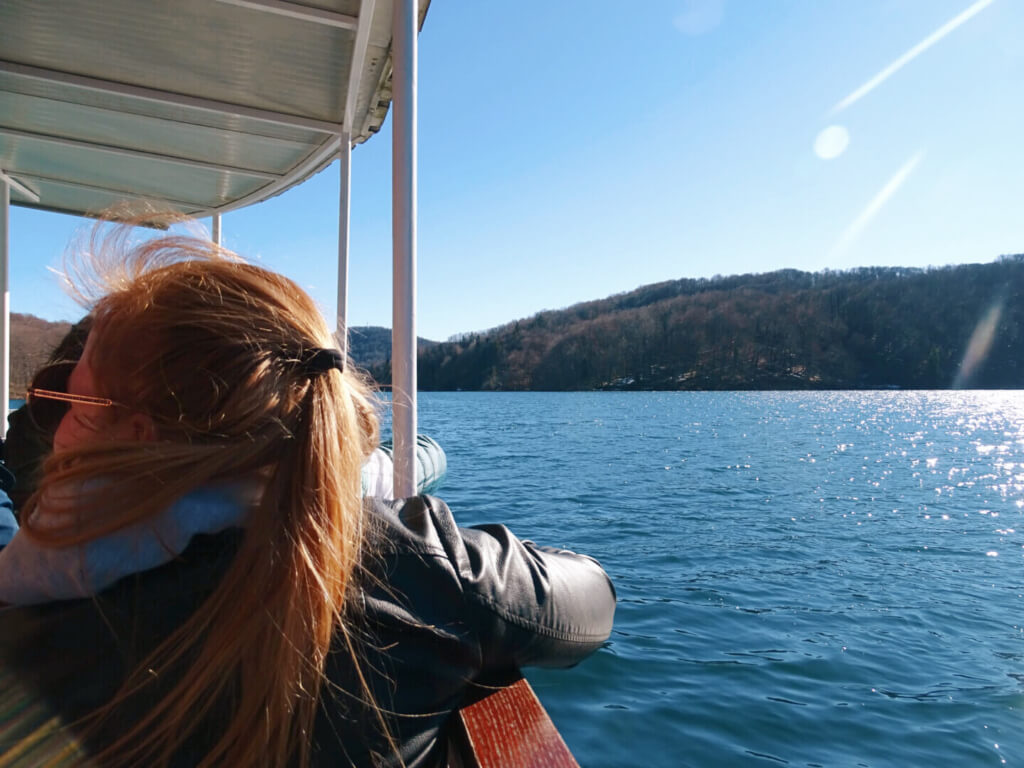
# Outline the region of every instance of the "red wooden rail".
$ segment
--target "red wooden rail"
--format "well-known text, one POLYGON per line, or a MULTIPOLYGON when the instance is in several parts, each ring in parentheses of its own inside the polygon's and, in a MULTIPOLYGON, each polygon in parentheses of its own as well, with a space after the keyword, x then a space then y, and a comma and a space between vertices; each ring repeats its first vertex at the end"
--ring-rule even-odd
POLYGON ((450 745, 449 768, 580 768, 527 681, 521 678, 510 685, 501 687, 480 700, 460 709, 450 745))

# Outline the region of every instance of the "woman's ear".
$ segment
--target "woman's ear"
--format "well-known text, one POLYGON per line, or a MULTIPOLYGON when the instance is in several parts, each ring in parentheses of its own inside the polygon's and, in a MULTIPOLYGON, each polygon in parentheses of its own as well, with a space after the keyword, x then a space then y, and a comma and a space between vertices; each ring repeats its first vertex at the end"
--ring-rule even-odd
POLYGON ((128 431, 132 439, 139 442, 153 442, 157 440, 157 430, 154 421, 149 415, 137 412, 133 412, 129 417, 128 424, 128 431))

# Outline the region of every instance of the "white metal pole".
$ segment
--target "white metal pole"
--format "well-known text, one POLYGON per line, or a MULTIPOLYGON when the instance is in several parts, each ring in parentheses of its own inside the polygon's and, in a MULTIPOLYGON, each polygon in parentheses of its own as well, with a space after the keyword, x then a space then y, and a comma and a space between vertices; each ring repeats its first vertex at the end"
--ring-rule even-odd
POLYGON ((340 175, 337 296, 336 334, 339 347, 344 355, 348 354, 347 303, 348 287, 348 271, 350 236, 350 224, 351 208, 350 203, 351 181, 351 135, 343 130, 339 150, 339 167, 340 175))
POLYGON ((2 293, 2 307, 0 307, 0 383, 3 393, 2 419, 0 419, 0 436, 6 436, 10 391, 10 300, 9 281, 10 215, 10 184, 5 180, 0 179, 0 293, 2 293))
POLYGON ((222 246, 222 228, 221 213, 214 213, 212 216, 211 236, 212 242, 218 246, 222 246))
POLYGON ((417 385, 415 312, 416 258, 416 116, 417 68, 417 0, 398 0, 393 7, 393 140, 392 153, 393 171, 392 186, 393 208, 393 306, 392 395, 394 450, 394 490, 396 499, 411 496, 415 493, 415 454, 417 423, 416 389, 417 385))

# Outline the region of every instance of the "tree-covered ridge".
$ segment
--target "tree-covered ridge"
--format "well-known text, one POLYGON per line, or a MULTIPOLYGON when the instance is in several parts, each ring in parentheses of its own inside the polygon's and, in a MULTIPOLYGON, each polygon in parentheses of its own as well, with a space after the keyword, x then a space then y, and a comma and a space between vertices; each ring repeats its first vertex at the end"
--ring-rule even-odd
POLYGON ((10 337, 11 341, 9 397, 23 398, 35 371, 45 363, 53 350, 70 330, 71 324, 67 322, 50 322, 29 314, 10 313, 10 337))
MULTIPOLYGON (((391 358, 392 330, 388 328, 377 326, 352 326, 349 331, 349 355, 358 366, 365 368, 385 363, 391 358)), ((418 336, 418 349, 422 350, 438 343, 418 336)))
MULTIPOLYGON (((996 263, 925 269, 872 268, 814 273, 784 270, 763 274, 669 281, 557 311, 544 311, 533 317, 421 350, 418 371, 419 387, 426 390, 757 389, 1024 387, 1024 309, 1020 298, 1024 279, 1024 255, 1001 257, 996 263), (973 335, 976 365, 962 366, 973 335)), ((386 365, 372 371, 385 382, 389 375, 386 365)))

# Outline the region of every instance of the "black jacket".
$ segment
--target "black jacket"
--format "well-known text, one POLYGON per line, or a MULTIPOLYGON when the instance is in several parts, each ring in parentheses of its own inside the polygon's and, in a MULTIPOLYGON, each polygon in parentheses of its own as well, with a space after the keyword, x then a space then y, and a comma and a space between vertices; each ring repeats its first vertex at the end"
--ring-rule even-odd
MULTIPOLYGON (((615 601, 613 587, 597 562, 587 557, 518 540, 503 525, 458 529, 448 507, 438 499, 424 496, 401 502, 369 502, 369 533, 352 622, 364 673, 407 767, 438 765, 444 761, 444 732, 451 714, 478 687, 523 665, 571 666, 601 646, 610 634, 615 601)), ((93 599, 82 599, 4 610, 0 616, 0 674, 11 675, 69 724, 113 696, 129 670, 193 612, 228 566, 243 533, 237 528, 218 534, 195 536, 182 556, 167 565, 124 578, 93 599)), ((398 764, 397 757, 381 736, 376 713, 363 705, 350 655, 340 648, 328 659, 327 680, 314 732, 313 762, 315 766, 398 764)), ((123 708, 83 745, 88 753, 123 730, 145 706, 144 697, 123 708)), ((214 716, 206 727, 183 744, 175 765, 194 765, 218 733, 214 716)), ((0 753, 16 746, 5 739, 24 738, 24 728, 0 730, 0 753)), ((159 684, 147 695, 159 695, 159 684)))

